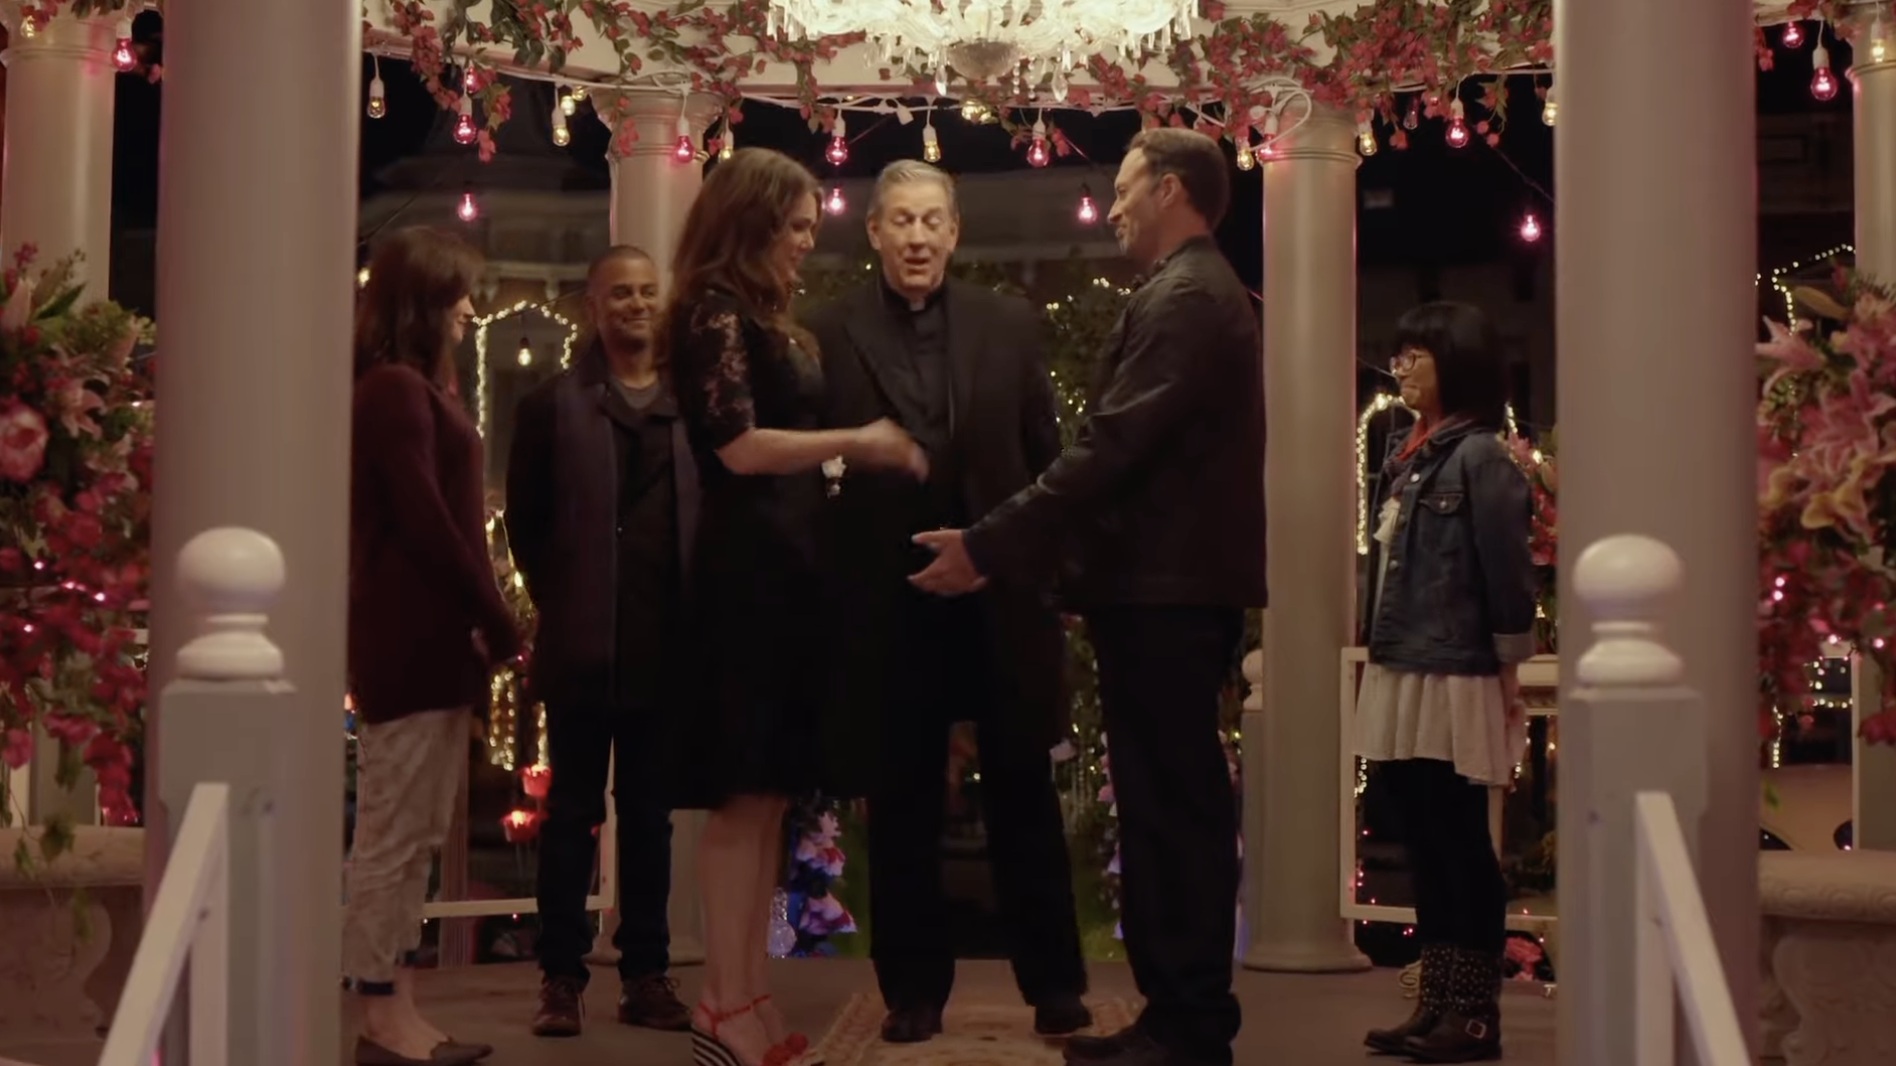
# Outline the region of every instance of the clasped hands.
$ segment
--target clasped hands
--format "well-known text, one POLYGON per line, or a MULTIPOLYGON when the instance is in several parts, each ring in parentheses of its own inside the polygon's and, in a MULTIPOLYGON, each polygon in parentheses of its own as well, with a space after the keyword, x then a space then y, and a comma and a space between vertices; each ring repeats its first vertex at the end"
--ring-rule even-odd
MULTIPOLYGON (((950 597, 977 591, 987 584, 987 579, 978 571, 966 550, 963 530, 939 530, 914 535, 913 542, 931 549, 936 557, 926 568, 908 578, 914 586, 932 594, 950 597)), ((902 470, 922 481, 927 479, 929 467, 925 453, 907 432, 891 420, 883 419, 856 430, 854 459, 869 466, 902 470)))

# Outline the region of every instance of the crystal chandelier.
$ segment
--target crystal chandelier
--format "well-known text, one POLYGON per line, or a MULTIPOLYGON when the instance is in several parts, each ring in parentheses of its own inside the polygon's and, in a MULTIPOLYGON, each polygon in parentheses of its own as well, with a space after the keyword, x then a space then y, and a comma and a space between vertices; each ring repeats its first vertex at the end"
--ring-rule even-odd
POLYGON ((1027 85, 1036 85, 1051 71, 1056 99, 1065 101, 1067 75, 1096 53, 1118 61, 1169 48, 1176 37, 1189 36, 1198 0, 771 0, 766 32, 794 39, 864 32, 882 64, 901 62, 935 72, 938 92, 947 94, 949 68, 972 81, 1024 77, 1027 85))

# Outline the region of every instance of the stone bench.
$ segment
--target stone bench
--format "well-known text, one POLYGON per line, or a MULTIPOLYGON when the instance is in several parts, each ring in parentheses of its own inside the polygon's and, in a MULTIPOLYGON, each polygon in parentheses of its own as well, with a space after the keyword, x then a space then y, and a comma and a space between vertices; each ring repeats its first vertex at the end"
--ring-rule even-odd
POLYGON ((1775 851, 1760 854, 1760 890, 1763 918, 1765 1049, 1767 1058, 1779 1057, 1790 1066, 1885 1066, 1896 1061, 1896 853, 1775 851))
POLYGON ((0 829, 0 945, 0 1031, 10 1041, 92 1038, 104 1031, 116 1009, 142 932, 143 829, 77 826, 74 850, 24 876, 12 858, 24 831, 19 828, 0 829), (75 909, 75 896, 82 892, 85 905, 75 909))

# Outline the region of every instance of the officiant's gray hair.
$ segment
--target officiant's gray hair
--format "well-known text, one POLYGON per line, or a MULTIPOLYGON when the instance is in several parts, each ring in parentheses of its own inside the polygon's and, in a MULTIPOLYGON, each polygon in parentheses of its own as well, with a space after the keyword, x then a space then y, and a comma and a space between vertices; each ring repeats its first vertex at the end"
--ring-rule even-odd
POLYGON ((912 159, 903 159, 891 163, 881 171, 876 181, 868 211, 868 217, 876 218, 887 190, 893 186, 919 182, 932 182, 941 186, 947 194, 951 210, 958 218, 959 211, 954 178, 946 172, 928 163, 912 159))

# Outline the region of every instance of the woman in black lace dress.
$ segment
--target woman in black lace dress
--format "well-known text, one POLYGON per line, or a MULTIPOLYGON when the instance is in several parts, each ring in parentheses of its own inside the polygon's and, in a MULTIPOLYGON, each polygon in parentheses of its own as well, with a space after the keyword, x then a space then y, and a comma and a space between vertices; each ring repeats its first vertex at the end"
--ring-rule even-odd
POLYGON ((774 1066, 807 1062, 808 1039, 787 1032, 767 993, 769 908, 778 880, 783 818, 791 796, 821 789, 822 752, 835 738, 821 696, 824 655, 818 535, 826 494, 826 463, 927 471, 921 451, 903 430, 886 421, 851 430, 817 430, 823 385, 815 344, 786 315, 801 261, 814 245, 820 187, 803 166, 773 151, 746 148, 712 170, 688 215, 673 265, 673 291, 665 316, 665 352, 704 482, 702 511, 688 574, 689 694, 678 711, 673 806, 709 809, 699 857, 708 961, 703 996, 693 1012, 694 1060, 702 1066, 774 1066))

